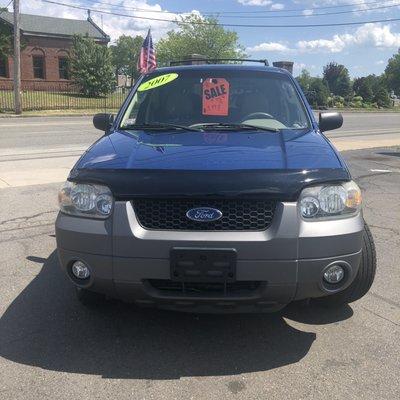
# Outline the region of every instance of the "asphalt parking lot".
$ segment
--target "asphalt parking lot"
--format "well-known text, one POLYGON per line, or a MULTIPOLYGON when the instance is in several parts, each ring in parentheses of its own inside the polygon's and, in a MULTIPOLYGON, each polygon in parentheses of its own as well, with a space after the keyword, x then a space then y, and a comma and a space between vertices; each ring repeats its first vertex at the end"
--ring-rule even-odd
MULTIPOLYGON (((113 300, 101 308, 85 308, 77 302, 73 288, 60 270, 55 252, 54 223, 56 212, 56 196, 60 183, 56 181, 39 184, 26 184, 5 185, 0 194, 0 399, 309 399, 397 399, 400 391, 400 267, 400 146, 344 151, 355 179, 363 189, 365 218, 372 230, 377 247, 378 269, 375 282, 369 294, 354 304, 335 310, 327 310, 315 305, 291 305, 278 314, 236 315, 195 315, 136 308, 113 300)), ((9 154, 3 163, 4 172, 17 166, 16 154, 9 154)), ((31 147, 18 155, 26 169, 34 153, 31 147)), ((65 129, 70 134, 71 148, 87 145, 72 139, 80 134, 65 129)), ((43 140, 36 148, 41 150, 49 141, 43 140)), ((5 147, 11 148, 13 142, 7 138, 5 147)), ((52 144, 52 152, 64 150, 52 144)))

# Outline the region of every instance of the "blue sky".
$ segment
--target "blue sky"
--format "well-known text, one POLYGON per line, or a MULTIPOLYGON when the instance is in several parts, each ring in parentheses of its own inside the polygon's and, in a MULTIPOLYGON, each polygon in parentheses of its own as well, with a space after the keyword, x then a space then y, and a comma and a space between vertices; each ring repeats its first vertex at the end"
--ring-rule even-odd
MULTIPOLYGON (((355 26, 299 28, 229 28, 238 31, 241 44, 245 46, 249 55, 254 58, 266 58, 272 61, 287 59, 295 61, 295 74, 303 68, 308 69, 312 75, 320 75, 325 64, 331 60, 347 65, 352 76, 361 76, 371 73, 379 74, 383 72, 388 60, 400 47, 400 22, 384 22, 355 26)), ((190 0, 94 0, 57 0, 65 3, 147 17, 174 18, 179 14, 154 13, 154 11, 172 11, 178 13, 186 13, 194 11, 201 15, 207 12, 243 12, 242 16, 256 16, 257 18, 220 17, 220 21, 228 23, 277 24, 316 24, 366 21, 379 19, 400 18, 400 0, 303 0, 204 0, 198 1, 190 0), (339 12, 353 10, 358 12, 337 15, 313 16, 309 14, 339 12), (133 8, 148 10, 148 12, 136 12, 133 8), (288 18, 282 16, 294 14, 301 16, 288 18), (274 16, 274 18, 258 18, 262 16, 274 16), (367 10, 375 7, 388 7, 371 10, 367 10), (264 13, 271 10, 280 12, 264 13), (303 10, 294 12, 293 8, 303 10)), ((155 41, 169 30, 174 28, 174 24, 167 22, 138 20, 96 13, 92 16, 114 40, 121 34, 144 34, 151 25, 155 41)), ((22 5, 22 12, 36 14, 82 19, 86 17, 85 11, 47 4, 37 0, 23 0, 22 5)), ((8 0, 0 0, 0 5, 5 5, 8 0)))

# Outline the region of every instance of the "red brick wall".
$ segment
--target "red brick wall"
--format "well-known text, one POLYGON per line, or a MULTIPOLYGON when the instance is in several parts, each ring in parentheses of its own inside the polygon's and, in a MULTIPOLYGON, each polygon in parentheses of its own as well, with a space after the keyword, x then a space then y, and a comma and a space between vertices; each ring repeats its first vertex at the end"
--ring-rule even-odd
MULTIPOLYGON (((68 80, 59 79, 59 58, 67 56, 72 45, 72 39, 50 38, 35 36, 23 36, 26 45, 21 53, 21 68, 22 90, 57 90, 57 88, 64 90, 72 83, 68 80), (44 63, 45 75, 44 79, 35 79, 33 73, 33 66, 32 55, 44 54, 44 63)), ((13 60, 11 56, 8 61, 8 78, 0 78, 0 88, 12 87, 13 69, 13 60)))
MULTIPOLYGON (((72 43, 70 39, 47 38, 37 37, 31 37, 25 36, 24 38, 26 45, 21 53, 21 69, 22 89, 31 89, 34 85, 45 90, 46 87, 53 88, 60 85, 65 86, 69 81, 59 79, 59 56, 67 56, 72 43), (38 54, 36 55, 43 54, 44 58, 44 63, 45 75, 44 79, 34 79, 33 72, 33 65, 32 56, 38 54)), ((13 60, 11 56, 8 61, 8 79, 5 79, 11 81, 13 77, 13 60)), ((1 80, 3 88, 5 83, 3 78, 1 80)))
POLYGON ((34 79, 33 74, 32 54, 39 54, 43 53, 44 57, 45 77, 46 81, 60 81, 58 66, 59 57, 67 55, 72 44, 71 40, 66 39, 62 39, 34 37, 27 37, 27 45, 21 53, 21 80, 30 80, 34 79))

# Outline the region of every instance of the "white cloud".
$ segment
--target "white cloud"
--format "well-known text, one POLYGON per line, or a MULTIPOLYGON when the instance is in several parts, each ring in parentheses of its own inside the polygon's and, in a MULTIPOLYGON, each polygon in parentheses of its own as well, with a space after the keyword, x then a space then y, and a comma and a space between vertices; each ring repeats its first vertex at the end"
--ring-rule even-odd
POLYGON ((391 31, 391 25, 371 24, 365 24, 357 29, 353 34, 336 34, 330 39, 305 40, 297 42, 297 49, 302 52, 327 52, 336 53, 341 52, 348 47, 357 46, 380 48, 395 48, 400 47, 400 33, 395 33, 391 31))
POLYGON ((302 11, 302 14, 306 16, 309 16, 313 14, 314 12, 314 10, 310 9, 306 9, 302 11))
POLYGON ((351 40, 352 36, 346 34, 344 35, 336 35, 331 39, 320 39, 305 41, 299 41, 297 44, 297 48, 302 52, 315 52, 322 51, 334 53, 341 52, 345 48, 347 43, 351 40))
POLYGON ((287 45, 282 43, 276 42, 264 42, 252 47, 248 47, 246 50, 250 52, 289 52, 290 50, 287 45))
POLYGON ((385 61, 383 60, 379 60, 375 62, 375 65, 384 65, 385 63, 385 61))
MULTIPOLYGON (((176 24, 170 22, 129 18, 97 12, 91 14, 93 19, 111 37, 112 41, 116 39, 122 34, 135 36, 140 35, 144 36, 147 32, 148 28, 152 29, 153 38, 156 40, 165 35, 167 31, 176 28, 176 24)), ((186 14, 155 13, 152 11, 166 11, 159 4, 149 5, 146 0, 120 0, 112 2, 114 5, 118 3, 119 7, 110 7, 103 2, 96 4, 90 4, 90 8, 95 9, 100 9, 112 12, 117 12, 134 16, 157 18, 172 20, 179 19, 180 15, 188 15, 186 14), (134 8, 149 11, 140 12, 132 10, 134 8), (127 9, 121 8, 126 6, 127 9)), ((83 19, 87 19, 87 12, 82 10, 53 5, 33 0, 25 0, 21 5, 21 12, 26 13, 64 18, 83 19)), ((82 2, 75 0, 69 0, 67 3, 82 6, 82 2)), ((198 11, 194 10, 192 11, 200 15, 198 11)))
POLYGON ((238 0, 239 3, 246 6, 261 6, 270 5, 272 2, 272 0, 238 0))
POLYGON ((353 33, 337 34, 328 39, 323 38, 311 40, 301 40, 291 46, 286 42, 263 42, 246 49, 249 53, 266 52, 271 52, 291 54, 320 53, 339 53, 345 50, 350 50, 355 47, 366 48, 387 48, 396 49, 400 47, 400 33, 393 32, 390 25, 374 24, 366 24, 356 29, 353 33))
MULTIPOLYGON (((377 7, 395 5, 400 5, 400 0, 392 0, 382 1, 382 3, 376 2, 371 2, 371 0, 318 0, 318 4, 315 0, 307 0, 302 2, 305 8, 308 7, 318 8, 319 7, 330 6, 353 5, 352 8, 348 7, 340 9, 344 11, 352 9, 353 10, 367 10, 367 12, 389 12, 395 8, 392 7, 377 9, 377 7)), ((365 14, 365 12, 362 13, 365 14)))
POLYGON ((301 73, 301 72, 303 69, 307 69, 307 65, 304 63, 299 63, 295 62, 294 65, 293 70, 293 74, 296 76, 301 73))
POLYGON ((272 3, 271 10, 278 10, 276 11, 283 10, 285 7, 285 5, 281 3, 274 3, 273 5, 272 3))
POLYGON ((285 5, 281 3, 274 3, 273 0, 237 0, 238 2, 244 6, 270 6, 270 9, 273 10, 277 11, 285 9, 285 5))

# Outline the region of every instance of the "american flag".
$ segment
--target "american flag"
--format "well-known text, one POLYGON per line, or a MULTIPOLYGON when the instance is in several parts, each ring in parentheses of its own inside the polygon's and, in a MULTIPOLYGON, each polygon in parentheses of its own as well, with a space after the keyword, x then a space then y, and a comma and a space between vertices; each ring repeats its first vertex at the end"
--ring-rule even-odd
POLYGON ((141 50, 138 62, 138 70, 141 74, 153 71, 157 65, 156 60, 156 56, 151 35, 150 28, 141 48, 141 50))

